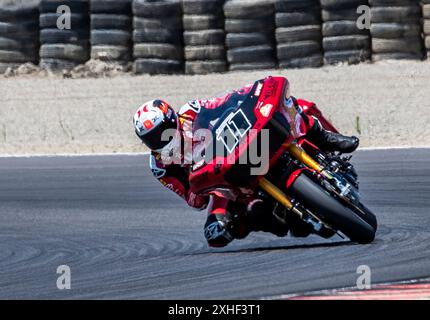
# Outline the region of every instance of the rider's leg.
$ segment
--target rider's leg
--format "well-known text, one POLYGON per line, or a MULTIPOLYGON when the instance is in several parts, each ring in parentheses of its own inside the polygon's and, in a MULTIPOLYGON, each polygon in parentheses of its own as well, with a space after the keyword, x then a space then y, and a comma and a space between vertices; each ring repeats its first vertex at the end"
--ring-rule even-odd
POLYGON ((288 233, 289 229, 286 223, 274 215, 274 209, 272 205, 267 203, 260 199, 253 199, 248 205, 246 214, 248 226, 251 231, 260 231, 269 232, 276 235, 280 237, 285 237, 288 233))
POLYGON ((320 122, 317 118, 313 118, 313 125, 307 131, 306 135, 310 141, 314 143, 322 149, 326 151, 339 151, 345 153, 350 153, 356 150, 359 144, 359 139, 354 136, 345 136, 341 134, 326 130, 322 126, 320 122))
POLYGON ((316 107, 314 103, 301 99, 295 99, 295 104, 299 106, 302 111, 301 114, 305 124, 309 140, 314 143, 322 149, 326 151, 339 151, 345 153, 353 152, 359 146, 359 139, 354 136, 347 136, 337 133, 335 128, 325 119, 320 110, 316 107))

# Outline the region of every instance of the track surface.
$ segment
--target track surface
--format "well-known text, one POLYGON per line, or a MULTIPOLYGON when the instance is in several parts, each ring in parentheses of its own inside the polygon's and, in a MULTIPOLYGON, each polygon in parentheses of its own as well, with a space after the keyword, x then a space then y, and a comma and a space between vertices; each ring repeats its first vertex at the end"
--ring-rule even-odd
POLYGON ((255 298, 356 285, 358 265, 370 265, 373 283, 426 277, 430 275, 430 149, 401 150, 360 151, 354 158, 360 177, 363 200, 377 214, 380 226, 376 241, 369 245, 356 245, 336 237, 329 240, 312 237, 305 239, 277 238, 269 234, 256 233, 223 249, 208 249, 203 238, 202 226, 205 220, 205 214, 191 210, 171 192, 165 190, 149 175, 147 156, 122 156, 31 158, 0 158, 0 298, 58 298, 62 299, 79 298, 186 298, 208 299, 231 298, 255 298), (72 290, 56 289, 56 267, 63 264, 70 265, 72 276, 72 290))

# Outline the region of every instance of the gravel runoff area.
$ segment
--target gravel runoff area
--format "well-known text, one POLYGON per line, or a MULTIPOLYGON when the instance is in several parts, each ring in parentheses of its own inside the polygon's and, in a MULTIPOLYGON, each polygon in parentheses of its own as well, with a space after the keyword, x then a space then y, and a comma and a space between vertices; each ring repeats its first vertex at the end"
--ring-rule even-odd
POLYGON ((116 77, 92 79, 66 79, 56 76, 43 76, 31 75, 6 78, 0 76, 0 154, 36 154, 137 152, 145 150, 135 136, 132 125, 133 113, 142 102, 155 98, 163 98, 177 108, 190 99, 210 97, 229 88, 236 88, 268 75, 280 75, 288 77, 292 85, 292 93, 297 97, 313 100, 343 133, 361 136, 361 147, 418 146, 430 146, 430 62, 395 61, 351 66, 324 67, 319 69, 275 70, 252 72, 235 72, 197 76, 180 75, 172 76, 136 76, 125 74, 116 77))

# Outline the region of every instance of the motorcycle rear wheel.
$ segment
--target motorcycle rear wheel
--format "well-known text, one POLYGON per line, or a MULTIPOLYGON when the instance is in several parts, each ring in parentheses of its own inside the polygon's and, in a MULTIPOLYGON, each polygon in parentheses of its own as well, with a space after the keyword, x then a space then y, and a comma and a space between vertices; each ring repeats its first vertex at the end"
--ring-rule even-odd
POLYGON ((304 174, 300 174, 291 186, 291 190, 299 201, 310 210, 318 216, 325 222, 330 224, 334 228, 340 231, 348 237, 351 241, 363 244, 371 243, 375 239, 376 228, 372 227, 371 223, 367 222, 347 207, 342 204, 317 183, 304 174))

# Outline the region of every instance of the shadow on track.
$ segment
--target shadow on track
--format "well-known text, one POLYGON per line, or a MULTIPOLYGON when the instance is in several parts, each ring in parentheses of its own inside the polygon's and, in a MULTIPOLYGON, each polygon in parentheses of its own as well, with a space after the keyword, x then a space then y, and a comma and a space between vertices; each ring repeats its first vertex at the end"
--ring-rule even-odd
POLYGON ((279 246, 248 248, 241 249, 209 251, 195 253, 187 254, 185 255, 193 256, 211 254, 221 254, 253 252, 269 251, 286 250, 308 249, 321 248, 326 248, 355 245, 355 243, 348 241, 338 241, 336 242, 319 243, 309 244, 291 245, 279 246))

